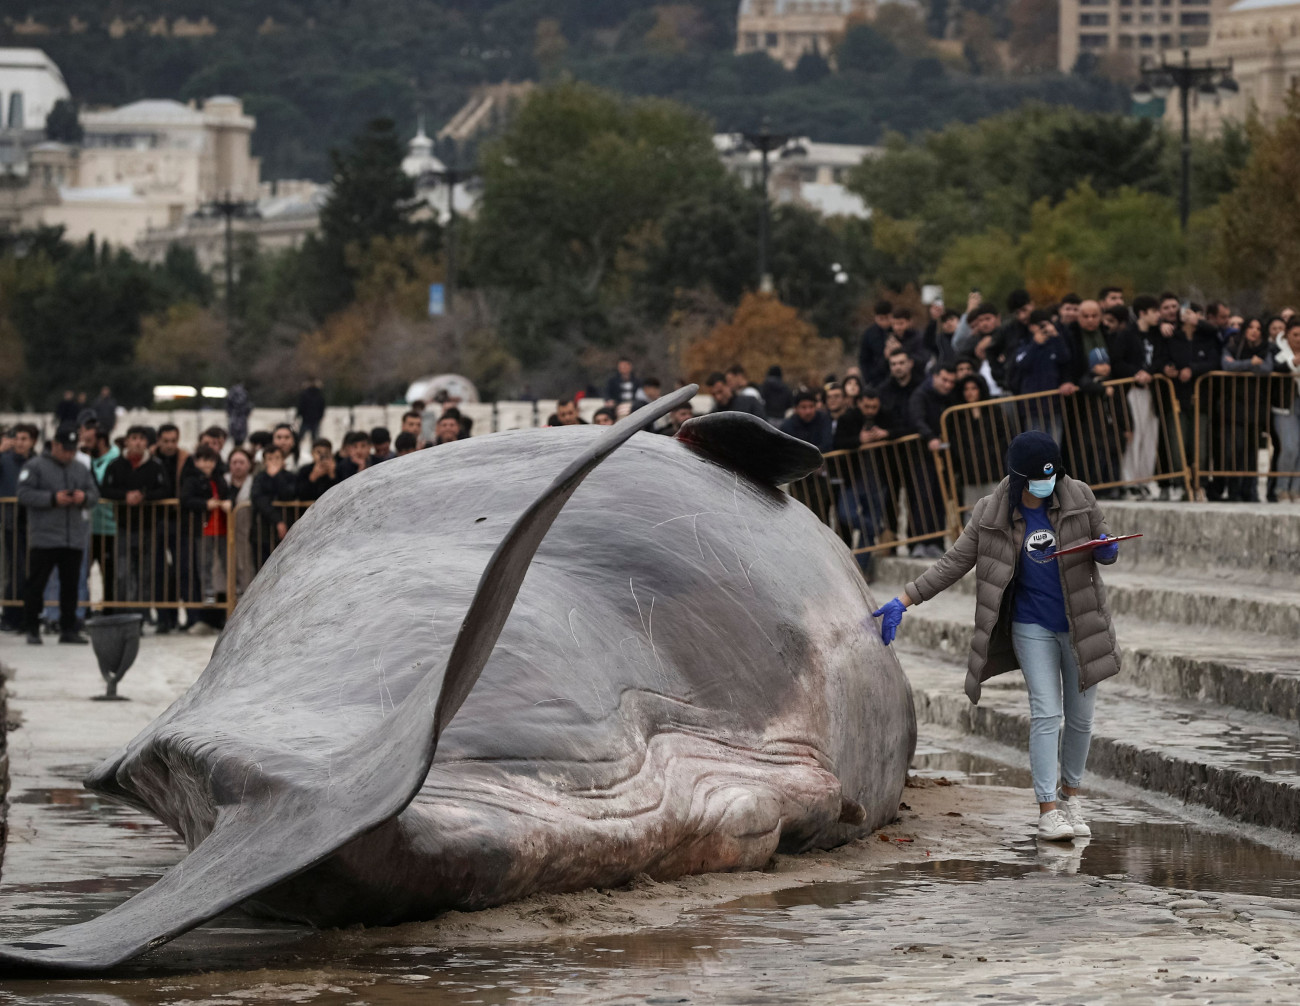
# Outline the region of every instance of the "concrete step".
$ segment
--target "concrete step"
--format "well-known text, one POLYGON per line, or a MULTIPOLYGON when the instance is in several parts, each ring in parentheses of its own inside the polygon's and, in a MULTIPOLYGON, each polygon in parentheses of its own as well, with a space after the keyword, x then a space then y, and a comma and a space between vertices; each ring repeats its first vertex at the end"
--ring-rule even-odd
MULTIPOLYGON (((1133 616, 1116 616, 1115 623, 1122 654, 1122 670, 1116 682, 1180 700, 1218 704, 1247 712, 1267 714, 1294 722, 1300 721, 1300 653, 1294 638, 1219 629, 1209 625, 1195 626, 1150 621, 1133 616)), ((974 621, 974 596, 953 589, 907 611, 898 635, 901 642, 932 657, 965 667, 974 621)), ((900 586, 874 585, 876 598, 883 600, 898 593, 900 586)))
POLYGON ((1126 567, 1154 572, 1169 571, 1188 573, 1200 570, 1205 577, 1255 586, 1294 587, 1300 572, 1300 504, 1150 503, 1103 501, 1102 505, 1113 534, 1142 533, 1142 540, 1124 544, 1126 567))
MULTIPOLYGON (((1284 637, 1295 645, 1300 639, 1300 590, 1295 586, 1300 576, 1285 586, 1242 583, 1200 571, 1157 571, 1135 565, 1127 542, 1120 547, 1125 550, 1118 563, 1103 570, 1111 612, 1114 616, 1284 637)), ((895 557, 877 558, 875 579, 890 586, 908 583, 931 565, 933 560, 895 557)), ((948 590, 974 595, 973 572, 948 590)))
MULTIPOLYGON (((1211 809, 1239 821, 1300 833, 1300 735, 1295 724, 1272 716, 1249 713, 1212 703, 1179 700, 1110 681, 1099 687, 1088 771, 1211 809)), ((1030 723, 1027 697, 1020 675, 1006 675, 986 683, 980 705, 972 706, 962 691, 963 671, 954 663, 925 649, 903 644, 898 655, 913 685, 918 721, 953 728, 1027 751, 1030 723)))

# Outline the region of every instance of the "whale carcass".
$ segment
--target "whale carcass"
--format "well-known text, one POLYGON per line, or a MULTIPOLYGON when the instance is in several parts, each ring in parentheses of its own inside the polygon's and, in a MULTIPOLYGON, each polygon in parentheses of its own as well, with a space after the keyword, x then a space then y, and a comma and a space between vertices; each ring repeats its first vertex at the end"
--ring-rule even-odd
POLYGON ((676 439, 637 431, 691 396, 687 387, 613 426, 534 430, 477 438, 387 462, 334 488, 295 526, 245 595, 197 683, 137 738, 93 772, 86 785, 156 815, 185 838, 191 854, 155 884, 97 919, 0 946, 0 963, 84 971, 112 966, 236 906, 318 925, 391 923, 498 904, 537 892, 620 885, 643 873, 662 879, 701 871, 758 868, 776 852, 832 847, 894 818, 916 738, 910 690, 896 659, 861 622, 874 605, 850 552, 806 508, 775 487, 821 465, 816 450, 749 416, 729 412, 690 420, 676 439))

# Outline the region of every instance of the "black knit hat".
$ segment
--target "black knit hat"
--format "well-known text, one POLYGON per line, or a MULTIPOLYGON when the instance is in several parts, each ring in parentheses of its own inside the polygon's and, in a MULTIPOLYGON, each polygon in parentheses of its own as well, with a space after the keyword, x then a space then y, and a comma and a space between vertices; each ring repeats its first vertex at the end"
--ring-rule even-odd
POLYGON ((1041 431, 1027 431, 1014 438, 1008 450, 1007 465, 1009 478, 1008 501, 1012 515, 1020 503, 1023 492, 1029 480, 1041 480, 1062 474, 1062 458, 1059 446, 1051 436, 1041 431))

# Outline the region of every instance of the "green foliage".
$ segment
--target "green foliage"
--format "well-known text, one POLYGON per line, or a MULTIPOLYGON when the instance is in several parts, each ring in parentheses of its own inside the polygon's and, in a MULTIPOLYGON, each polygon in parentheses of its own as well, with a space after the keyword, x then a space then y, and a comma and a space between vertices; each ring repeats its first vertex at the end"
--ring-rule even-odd
POLYGON ((626 292, 624 262, 634 257, 657 220, 683 198, 719 187, 724 178, 705 121, 685 108, 657 100, 625 101, 582 84, 566 84, 537 93, 519 109, 501 139, 483 151, 483 197, 473 234, 472 267, 478 282, 506 293, 506 324, 515 352, 526 362, 545 354, 546 343, 556 340, 608 342, 615 337, 614 309, 626 292))
POLYGON ((65 388, 90 390, 106 383, 113 386, 119 400, 130 405, 149 400, 146 374, 136 365, 135 350, 143 319, 183 300, 198 303, 210 297, 211 288, 189 253, 174 251, 161 266, 150 266, 121 251, 98 247, 92 240, 76 246, 62 242, 59 231, 20 235, 7 242, 0 257, 0 272, 8 287, 1 303, 6 321, 17 335, 25 366, 21 385, 6 389, 11 405, 23 403, 45 406, 65 388))
MULTIPOLYGON (((671 97, 708 113, 725 129, 748 128, 769 111, 775 127, 837 142, 875 142, 889 129, 912 132, 982 117, 1034 98, 1095 109, 1122 107, 1123 90, 1102 81, 1054 75, 1015 79, 953 73, 934 61, 915 15, 898 5, 885 5, 877 27, 850 30, 838 58, 843 72, 827 74, 815 58, 792 74, 762 54, 734 55, 737 0, 693 0, 669 5, 655 0, 368 0, 363 4, 334 0, 230 0, 218 5, 190 0, 113 0, 107 3, 25 0, 20 13, 0 23, 0 45, 31 45, 33 39, 12 29, 29 15, 49 30, 38 42, 59 64, 76 98, 97 105, 119 104, 145 97, 205 98, 221 92, 240 96, 259 123, 254 143, 267 177, 329 177, 328 150, 340 136, 352 136, 377 115, 397 119, 404 135, 413 130, 417 110, 434 123, 448 120, 477 86, 505 81, 578 79, 633 95, 671 97), (216 32, 200 37, 153 33, 160 22, 174 31, 179 18, 208 21, 216 32), (115 18, 128 29, 120 38, 109 33, 115 18)), ((1004 8, 1006 0, 989 0, 989 12, 1004 8)))
MULTIPOLYGON (((1085 185, 1096 195, 1105 197, 1127 189, 1168 199, 1176 195, 1179 164, 1177 148, 1156 121, 1034 105, 969 125, 956 124, 911 142, 896 134, 888 139, 884 156, 864 163, 854 174, 850 185, 872 206, 880 232, 896 240, 887 248, 878 241, 877 248, 913 279, 928 278, 951 251, 954 239, 997 232, 1004 237, 1018 235, 1031 228, 1038 205, 1054 206, 1085 185), (910 242, 897 242, 900 227, 912 236, 910 242)), ((1239 131, 1229 129, 1219 139, 1197 141, 1193 154, 1195 189, 1194 208, 1210 205, 1229 188, 1242 160, 1245 142, 1239 131)), ((1003 247, 999 238, 989 249, 1003 247)))
POLYGON ((1218 209, 1212 264, 1235 289, 1262 294, 1263 302, 1274 305, 1294 304, 1300 301, 1300 96, 1293 91, 1288 100, 1287 113, 1270 126, 1255 121, 1249 124, 1250 155, 1238 177, 1237 188, 1224 197, 1218 209))
POLYGON ((77 103, 66 99, 58 99, 46 118, 45 131, 47 140, 64 143, 75 144, 80 142, 84 135, 84 129, 80 126, 77 103))
POLYGON ((1118 284, 1131 294, 1161 290, 1182 264, 1183 247, 1174 202, 1166 197, 1125 187, 1104 196, 1084 182, 1055 205, 1045 198, 1032 207, 1030 225, 1017 239, 998 227, 956 239, 945 254, 936 274, 947 290, 979 289, 994 303, 1001 303, 1013 288, 1026 286, 1039 301, 1049 302, 1069 292, 1091 292, 1107 284, 1118 284))

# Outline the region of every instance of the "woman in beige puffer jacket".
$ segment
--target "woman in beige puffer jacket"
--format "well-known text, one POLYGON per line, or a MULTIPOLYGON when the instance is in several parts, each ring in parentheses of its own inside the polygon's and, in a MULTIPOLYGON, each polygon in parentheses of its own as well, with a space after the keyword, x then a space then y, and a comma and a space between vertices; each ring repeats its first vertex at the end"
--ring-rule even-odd
POLYGON ((973 567, 976 571, 976 612, 965 689, 972 702, 978 702, 984 680, 1019 667, 1025 676, 1031 707, 1030 762, 1040 809, 1039 838, 1065 840, 1089 835, 1077 794, 1090 741, 1097 683, 1119 673, 1120 655, 1098 565, 1116 561, 1118 543, 1057 557, 1054 552, 1110 535, 1091 488, 1061 472, 1060 448, 1048 434, 1030 431, 1015 438, 1008 453, 1009 474, 992 494, 978 501, 960 538, 945 555, 876 614, 883 616, 882 637, 889 643, 906 607, 927 601, 962 578, 973 567), (1058 809, 1058 777, 1064 797, 1058 809), (1058 743, 1061 751, 1060 772, 1057 763, 1058 743))

